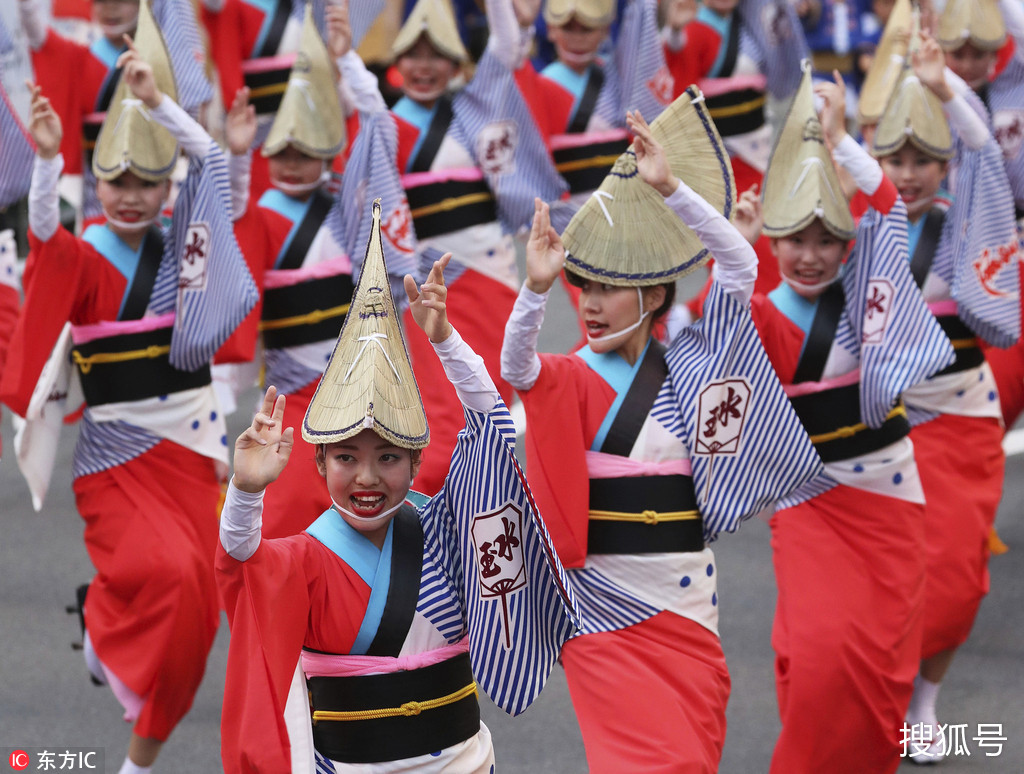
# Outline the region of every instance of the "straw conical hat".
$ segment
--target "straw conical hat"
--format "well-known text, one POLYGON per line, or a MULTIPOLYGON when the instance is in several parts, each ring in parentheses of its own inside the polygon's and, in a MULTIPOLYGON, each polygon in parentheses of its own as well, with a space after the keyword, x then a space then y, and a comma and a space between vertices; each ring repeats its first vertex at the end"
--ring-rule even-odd
POLYGON ((901 74, 908 54, 911 34, 915 33, 916 15, 910 0, 896 0, 886 25, 860 92, 858 108, 858 121, 862 124, 874 124, 878 122, 893 92, 901 74))
POLYGON ((457 24, 449 0, 418 0, 396 37, 392 46, 392 55, 397 58, 416 45, 421 36, 426 34, 431 44, 444 56, 457 62, 464 62, 469 58, 458 31, 457 24))
POLYGON ((332 158, 340 152, 346 140, 344 120, 334 77, 334 65, 314 22, 311 3, 306 8, 299 48, 276 116, 261 152, 266 157, 272 156, 292 145, 305 154, 315 158, 326 159, 332 158))
POLYGON ((855 232, 855 225, 824 137, 823 130, 814 108, 810 68, 806 68, 800 85, 774 147, 764 181, 763 196, 764 232, 771 237, 784 237, 802 230, 816 218, 820 218, 828 230, 840 239, 851 239, 855 232))
POLYGON ((985 51, 997 50, 1004 44, 1006 36, 1006 28, 997 0, 948 0, 940 17, 936 38, 943 49, 948 51, 956 49, 969 42, 978 49, 985 51))
MULTIPOLYGON (((179 155, 177 142, 168 130, 150 117, 147 108, 133 96, 123 78, 120 79, 96 142, 92 165, 97 180, 112 180, 129 170, 142 179, 152 181, 164 180, 171 174, 179 155)), ((177 100, 177 91, 169 55, 161 33, 150 9, 148 0, 141 1, 134 45, 139 54, 152 68, 157 86, 162 93, 173 100, 177 100)))
POLYGON ((896 152, 908 141, 925 153, 938 159, 947 160, 953 156, 953 143, 949 125, 938 97, 920 82, 911 69, 907 68, 877 126, 871 149, 872 156, 883 157, 896 152))
POLYGON ((548 0, 545 6, 544 15, 545 22, 550 26, 561 26, 567 24, 574 16, 583 25, 592 28, 607 27, 614 21, 616 14, 616 5, 615 0, 548 0))
POLYGON ((373 203, 373 225, 359 280, 335 348, 303 420, 302 437, 310 443, 333 443, 355 436, 364 429, 372 429, 382 438, 402 448, 414 449, 426 447, 429 439, 427 420, 413 372, 390 287, 380 234, 380 199, 373 203))
MULTIPOLYGON (((567 253, 565 270, 592 280, 619 286, 645 286, 670 282, 701 266, 711 257, 699 239, 665 203, 664 198, 639 176, 632 145, 617 161, 598 189, 573 217, 562 236, 567 253)), ((663 145, 672 172, 728 218, 731 214, 735 193, 735 185, 728 156, 698 89, 692 85, 651 124, 652 134, 663 145)))

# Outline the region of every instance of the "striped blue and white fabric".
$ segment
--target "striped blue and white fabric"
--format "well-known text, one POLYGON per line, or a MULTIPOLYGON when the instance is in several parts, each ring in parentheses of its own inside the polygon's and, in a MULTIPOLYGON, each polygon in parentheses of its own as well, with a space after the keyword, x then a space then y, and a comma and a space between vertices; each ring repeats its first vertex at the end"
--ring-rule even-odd
POLYGON ((511 73, 488 47, 480 60, 471 83, 454 97, 451 133, 472 155, 475 163, 483 172, 496 199, 499 219, 506 233, 514 233, 532 223, 535 196, 547 201, 556 201, 568 188, 555 168, 544 141, 511 73))
POLYGON ((0 210, 25 197, 29 189, 35 152, 33 146, 11 104, 2 83, 0 83, 0 210))
POLYGON ((102 422, 91 421, 87 409, 86 420, 82 424, 74 450, 72 465, 72 477, 77 478, 124 464, 140 456, 161 442, 161 437, 137 426, 124 421, 102 422))
POLYGON ((156 279, 150 307, 155 314, 176 311, 175 329, 171 341, 170 362, 177 368, 191 372, 206 364, 257 302, 259 293, 238 246, 230 219, 231 205, 227 163, 219 147, 211 140, 204 162, 191 161, 189 174, 179 193, 170 232, 165 238, 164 255, 156 279))
POLYGON ((360 0, 349 5, 349 16, 352 35, 352 47, 357 49, 370 28, 384 9, 386 0, 360 0))
POLYGON ((610 126, 621 127, 625 125, 626 110, 639 110, 648 122, 653 121, 672 100, 673 81, 666 65, 657 20, 657 0, 630 0, 624 10, 613 57, 604 64, 605 81, 595 107, 595 114, 610 126))
POLYGON ((459 437, 449 474, 442 490, 420 511, 426 549, 434 566, 443 568, 448 580, 436 579, 436 594, 421 588, 420 611, 453 642, 461 636, 448 606, 430 604, 431 597, 441 600, 447 592, 458 594, 468 627, 471 663, 478 684, 496 704, 512 716, 521 713, 539 695, 564 643, 579 629, 579 612, 564 571, 559 562, 514 453, 515 428, 506 408, 500 401, 489 414, 466 410, 466 426, 459 437), (491 597, 496 581, 489 580, 502 566, 509 573, 506 594, 491 597))
POLYGON ((153 0, 153 14, 163 35, 171 60, 178 92, 176 102, 194 117, 198 116, 201 107, 212 99, 213 92, 205 70, 205 53, 191 0, 153 0))
POLYGON ((927 306, 910 273, 908 254, 906 206, 899 198, 886 216, 870 208, 858 223, 854 250, 849 259, 842 279, 846 302, 845 313, 854 332, 860 332, 860 341, 846 342, 848 349, 856 355, 859 349, 860 369, 860 408, 862 421, 871 428, 880 428, 902 392, 952 363, 955 357, 951 344, 927 306))
POLYGON ((781 386, 759 338, 748 308, 730 296, 715 282, 708 297, 705 315, 696 323, 680 332, 666 355, 672 400, 659 399, 652 414, 668 427, 679 426, 672 413, 681 416, 682 439, 689 449, 694 481, 707 543, 723 532, 735 532, 741 522, 820 475, 824 468, 781 386))
POLYGON ((757 54, 752 56, 758 63, 767 78, 767 85, 771 94, 778 99, 786 99, 794 94, 802 77, 801 61, 809 57, 809 51, 800 21, 793 4, 784 0, 742 0, 739 10, 743 24, 740 50, 744 51, 744 38, 750 36, 757 54))
POLYGON ((976 151, 961 149, 954 175, 954 201, 944 221, 942 236, 932 265, 950 285, 953 298, 957 301, 959 316, 977 335, 997 347, 1006 347, 1016 343, 1020 334, 1019 264, 1020 257, 1013 199, 999 146, 992 138, 984 147, 976 151))

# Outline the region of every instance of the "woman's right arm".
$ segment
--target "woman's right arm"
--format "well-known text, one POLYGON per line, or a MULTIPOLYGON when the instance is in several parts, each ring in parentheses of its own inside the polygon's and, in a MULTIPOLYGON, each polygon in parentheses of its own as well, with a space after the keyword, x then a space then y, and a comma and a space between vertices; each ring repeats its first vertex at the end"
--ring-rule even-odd
POLYGON ((59 151, 62 138, 62 127, 60 119, 47 98, 42 95, 40 87, 28 83, 31 93, 31 118, 28 130, 37 147, 29 194, 28 211, 29 227, 36 238, 44 242, 48 240, 56 233, 59 226, 59 203, 58 182, 64 163, 59 151))

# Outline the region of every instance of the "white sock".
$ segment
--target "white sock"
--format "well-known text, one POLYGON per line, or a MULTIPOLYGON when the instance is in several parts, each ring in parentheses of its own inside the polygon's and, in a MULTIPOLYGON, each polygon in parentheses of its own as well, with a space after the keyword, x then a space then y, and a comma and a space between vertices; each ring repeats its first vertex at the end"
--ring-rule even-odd
POLYGON ((87 667, 92 675, 102 684, 107 685, 107 680, 101 662, 93 646, 87 629, 83 639, 83 652, 87 667))
POLYGON ((937 723, 936 708, 937 697, 942 683, 928 681, 919 674, 914 681, 914 691, 907 714, 907 721, 912 725, 918 723, 937 723))
POLYGON ((139 766, 126 757, 126 758, 119 771, 118 774, 150 774, 152 770, 151 766, 147 767, 139 766))

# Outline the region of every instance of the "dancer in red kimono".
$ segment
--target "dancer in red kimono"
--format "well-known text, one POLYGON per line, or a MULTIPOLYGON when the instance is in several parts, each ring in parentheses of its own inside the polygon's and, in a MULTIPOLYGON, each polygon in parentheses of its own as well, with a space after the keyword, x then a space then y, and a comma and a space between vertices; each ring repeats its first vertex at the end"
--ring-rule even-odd
POLYGON ((174 103, 169 60, 154 20, 144 7, 139 21, 138 44, 119 59, 124 71, 93 158, 106 220, 76 238, 57 224, 57 182, 61 167, 61 121, 37 86, 33 92, 32 134, 38 148, 29 206, 31 252, 25 272, 26 297, 0 384, 0 400, 27 419, 54 394, 69 391, 56 382, 69 366, 80 379, 86 405, 73 463, 75 501, 85 527, 84 539, 96 572, 84 600, 85 656, 94 679, 111 686, 133 728, 121 774, 148 773, 163 744, 190 707, 201 680, 220 617, 212 564, 216 543, 216 513, 227 450, 226 428, 211 387, 208 363, 217 348, 254 304, 258 294, 231 233, 225 163, 215 142, 174 103), (178 159, 178 141, 190 156, 193 169, 178 198, 170 231, 155 226, 170 185, 168 178, 178 159))
MULTIPOLYGON (((583 632, 562 647, 562 660, 591 773, 628 771, 717 772, 724 741, 730 681, 718 636, 717 568, 709 542, 820 473, 820 463, 769 364, 750 318, 748 302, 756 273, 756 258, 748 241, 728 221, 733 206, 731 169, 703 103, 694 89, 680 97, 649 127, 636 112, 628 118, 636 140, 560 238, 540 201, 527 250, 527 279, 506 328, 501 367, 526 406, 528 471, 583 614, 583 632), (581 288, 579 312, 588 333, 588 345, 571 355, 538 354, 536 348, 548 292, 563 268, 581 288), (653 322, 671 306, 675 279, 700 266, 711 254, 717 258, 705 319, 676 338, 668 350, 651 336, 653 322), (774 452, 786 448, 785 461, 774 452), (645 709, 635 712, 639 696, 645 709)), ((747 199, 735 215, 745 225, 753 205, 747 199)))
POLYGON ((236 441, 233 477, 222 514, 217 573, 232 629, 222 726, 222 754, 225 772, 457 772, 492 774, 494 757, 489 730, 480 720, 478 686, 511 715, 523 711, 541 691, 564 640, 575 631, 578 616, 561 569, 515 459, 511 419, 483 365, 446 318, 452 306, 442 275, 450 254, 435 263, 422 287, 405 278, 412 316, 430 340, 464 404, 466 420, 443 490, 430 500, 408 491, 429 432, 389 285, 380 232, 380 206, 375 201, 371 234, 352 306, 317 391, 302 421, 302 433, 317 449, 314 466, 325 479, 331 505, 304 533, 272 541, 260 535, 263 494, 289 461, 295 429, 284 425, 286 399, 270 387, 252 425, 236 441))
POLYGON ((902 730, 920 655, 925 571, 925 509, 902 392, 953 361, 952 347, 915 287, 906 258, 906 207, 879 166, 845 131, 845 88, 840 79, 813 87, 823 104, 820 121, 814 110, 810 71, 806 73, 776 145, 764 183, 764 224, 784 282, 766 297, 753 297, 753 315, 767 353, 825 466, 825 476, 781 501, 770 523, 778 594, 772 640, 776 655, 776 683, 782 728, 772 759, 771 772, 895 772, 900 762, 902 730), (849 171, 871 207, 855 226, 832 159, 849 171), (848 241, 856 237, 848 258, 848 241))
POLYGON ((1002 415, 995 381, 977 337, 1007 347, 1019 338, 1017 234, 1012 196, 1000 149, 979 115, 946 82, 943 52, 934 40, 925 35, 914 57, 914 69, 899 84, 875 131, 872 150, 908 207, 911 270, 927 302, 956 349, 956 363, 904 393, 913 428, 911 436, 926 501, 928 523, 924 627, 921 667, 907 719, 930 743, 913 758, 920 763, 937 761, 951 752, 937 722, 935 705, 939 688, 957 649, 966 641, 988 586, 989 539, 1002 493, 1004 467, 1002 415), (952 202, 941 199, 940 184, 947 176, 956 182, 952 202))

